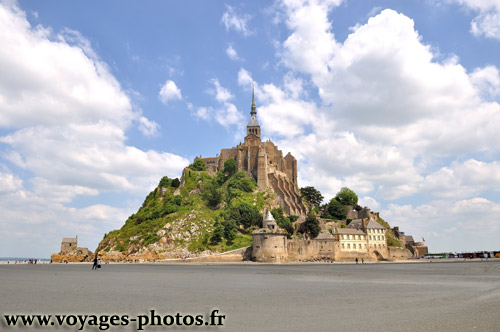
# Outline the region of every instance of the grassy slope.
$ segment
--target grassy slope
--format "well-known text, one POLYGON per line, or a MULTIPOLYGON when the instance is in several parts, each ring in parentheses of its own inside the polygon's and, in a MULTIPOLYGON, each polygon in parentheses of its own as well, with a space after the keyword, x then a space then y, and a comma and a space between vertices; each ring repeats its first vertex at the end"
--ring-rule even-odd
POLYGON ((143 204, 136 213, 130 216, 121 229, 112 231, 106 235, 99 245, 98 250, 134 251, 160 241, 161 237, 158 233, 168 222, 179 233, 197 230, 194 235, 186 239, 174 239, 175 246, 185 246, 190 252, 196 252, 207 250, 222 252, 250 245, 252 241, 250 229, 238 229, 234 240, 230 242, 224 239, 215 245, 209 241, 215 221, 227 218, 229 209, 240 202, 246 202, 256 206, 260 212, 268 205, 262 192, 245 192, 234 188, 230 189, 232 199, 228 199, 230 177, 221 187, 225 194, 226 199, 216 210, 208 207, 201 194, 205 185, 213 179, 207 172, 187 170, 185 176, 183 185, 178 188, 171 187, 171 181, 162 184, 166 191, 162 194, 162 187, 158 186, 147 196, 143 204))

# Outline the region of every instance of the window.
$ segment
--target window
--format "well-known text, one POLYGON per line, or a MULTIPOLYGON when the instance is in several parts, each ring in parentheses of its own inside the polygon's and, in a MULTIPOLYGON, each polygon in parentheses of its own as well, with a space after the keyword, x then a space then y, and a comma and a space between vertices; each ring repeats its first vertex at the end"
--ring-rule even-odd
POLYGON ((353 249, 356 249, 356 244, 353 244, 353 249))
POLYGON ((364 249, 368 248, 367 247, 365 243, 364 245, 364 249))
POLYGON ((345 246, 342 242, 342 249, 345 249, 345 246))
POLYGON ((350 244, 347 244, 347 248, 350 249, 350 244))

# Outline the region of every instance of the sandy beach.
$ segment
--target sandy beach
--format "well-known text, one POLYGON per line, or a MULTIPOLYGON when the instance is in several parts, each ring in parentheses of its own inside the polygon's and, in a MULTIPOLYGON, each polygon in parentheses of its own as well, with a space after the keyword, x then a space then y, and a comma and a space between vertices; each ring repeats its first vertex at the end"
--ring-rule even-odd
MULTIPOLYGON (((98 271, 91 271, 91 264, 0 265, 0 306, 3 315, 8 314, 146 314, 152 309, 161 314, 178 313, 209 313, 214 309, 220 310, 226 317, 223 327, 182 327, 183 331, 383 331, 473 331, 500 332, 500 261, 472 262, 414 264, 347 264, 265 265, 256 264, 206 265, 108 264, 98 271)), ((173 329, 169 327, 146 326, 145 331, 173 329)), ((127 330, 136 330, 136 326, 130 325, 127 330)), ((59 330, 53 326, 44 330, 59 330)), ((122 330, 120 326, 109 330, 122 330)), ((78 330, 77 326, 66 330, 78 330)))

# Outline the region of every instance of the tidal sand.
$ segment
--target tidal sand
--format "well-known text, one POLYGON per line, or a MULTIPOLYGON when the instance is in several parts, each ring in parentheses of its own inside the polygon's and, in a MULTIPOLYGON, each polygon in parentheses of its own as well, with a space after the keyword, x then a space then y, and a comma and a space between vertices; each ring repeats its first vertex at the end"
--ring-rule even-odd
MULTIPOLYGON (((91 264, 0 265, 0 302, 1 314, 31 314, 35 313, 56 314, 147 314, 151 308, 162 315, 180 312, 190 314, 209 313, 216 308, 226 315, 225 326, 180 328, 166 327, 145 327, 145 331, 160 330, 209 331, 251 331, 256 332, 291 331, 374 331, 414 332, 433 331, 469 331, 500 332, 500 261, 485 262, 410 264, 382 264, 348 265, 332 264, 308 265, 265 265, 255 264, 233 265, 143 265, 109 264, 98 271, 91 271, 91 264)), ((46 327, 42 330, 55 331, 57 327, 46 327)), ((108 331, 120 331, 121 327, 114 327, 108 331)), ((2 330, 17 330, 2 326, 2 330)), ((133 323, 127 330, 135 330, 133 323)), ((77 331, 78 327, 66 328, 77 331)))

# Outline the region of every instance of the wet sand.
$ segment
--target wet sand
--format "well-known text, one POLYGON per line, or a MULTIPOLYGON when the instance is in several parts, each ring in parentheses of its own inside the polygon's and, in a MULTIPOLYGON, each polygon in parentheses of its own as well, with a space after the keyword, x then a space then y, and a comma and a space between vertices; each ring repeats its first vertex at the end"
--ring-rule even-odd
MULTIPOLYGON (((0 302, 1 314, 32 314, 36 313, 57 314, 147 314, 151 308, 163 315, 175 313, 195 314, 207 314, 216 308, 226 315, 224 327, 183 327, 182 331, 259 331, 263 332, 282 331, 392 331, 396 332, 415 331, 475 331, 500 332, 500 261, 478 262, 411 264, 387 264, 343 265, 339 264, 273 265, 248 264, 238 265, 146 265, 108 264, 98 271, 91 271, 91 264, 0 265, 0 302)), ((145 327, 145 331, 175 329, 172 327, 145 327)), ((42 330, 55 331, 57 327, 47 327, 42 330)), ((121 327, 114 327, 109 331, 120 331, 121 327)), ((127 330, 135 330, 133 323, 127 330)), ((67 328, 76 332, 78 327, 67 328)))

